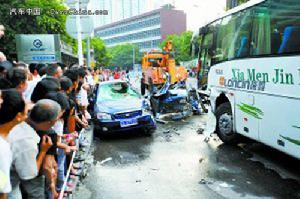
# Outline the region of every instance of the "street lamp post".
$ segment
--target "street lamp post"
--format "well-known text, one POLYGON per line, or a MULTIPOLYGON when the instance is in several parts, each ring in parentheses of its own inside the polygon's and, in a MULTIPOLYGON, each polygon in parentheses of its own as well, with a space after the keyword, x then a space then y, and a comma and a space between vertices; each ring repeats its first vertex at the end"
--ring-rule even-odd
POLYGON ((135 61, 135 46, 133 46, 133 66, 132 66, 134 69, 135 61))
MULTIPOLYGON (((77 33, 78 50, 78 54, 79 66, 82 66, 83 64, 83 58, 82 45, 81 24, 80 19, 80 15, 76 15, 76 19, 77 33)), ((80 4, 79 0, 77 0, 76 3, 76 8, 78 11, 80 7, 79 4, 80 4)))
POLYGON ((91 64, 90 52, 90 37, 88 37, 87 40, 87 47, 86 45, 87 51, 87 67, 90 68, 91 66, 90 62, 91 64))

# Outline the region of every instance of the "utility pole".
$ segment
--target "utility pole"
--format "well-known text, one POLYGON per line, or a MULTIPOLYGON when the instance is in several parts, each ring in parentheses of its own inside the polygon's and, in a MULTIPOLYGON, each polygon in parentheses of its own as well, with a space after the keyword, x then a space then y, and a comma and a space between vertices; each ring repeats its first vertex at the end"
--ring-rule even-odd
MULTIPOLYGON (((76 15, 76 19, 77 33, 78 50, 78 54, 79 66, 83 66, 83 60, 82 43, 82 39, 81 32, 82 32, 81 28, 80 15, 76 15)), ((80 8, 79 4, 80 4, 79 0, 77 0, 76 3, 76 9, 79 10, 80 8)))
POLYGON ((133 46, 133 67, 134 69, 135 61, 135 46, 133 46))
POLYGON ((90 68, 91 68, 91 64, 89 63, 91 63, 90 52, 90 37, 88 37, 87 40, 87 47, 86 45, 87 51, 87 67, 90 68))

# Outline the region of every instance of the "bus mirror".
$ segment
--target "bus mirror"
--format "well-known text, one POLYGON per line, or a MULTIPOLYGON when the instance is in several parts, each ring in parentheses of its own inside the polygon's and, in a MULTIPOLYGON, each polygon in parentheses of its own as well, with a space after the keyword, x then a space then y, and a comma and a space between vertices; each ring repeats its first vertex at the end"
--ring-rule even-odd
POLYGON ((200 28, 199 33, 199 35, 204 35, 208 33, 208 29, 205 25, 205 27, 200 28))
POLYGON ((189 54, 191 56, 193 56, 193 42, 190 43, 189 54))
POLYGON ((208 55, 213 56, 215 53, 213 48, 209 48, 208 51, 208 55))

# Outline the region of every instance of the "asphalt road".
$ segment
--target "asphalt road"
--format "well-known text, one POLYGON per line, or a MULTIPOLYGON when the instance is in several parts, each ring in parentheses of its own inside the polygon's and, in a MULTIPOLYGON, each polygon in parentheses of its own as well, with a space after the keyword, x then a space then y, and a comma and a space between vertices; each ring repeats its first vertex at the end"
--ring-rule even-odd
POLYGON ((300 178, 299 161, 259 143, 250 143, 237 146, 229 146, 222 143, 217 137, 213 136, 208 142, 204 142, 205 135, 196 133, 198 129, 204 127, 207 121, 207 116, 194 116, 184 121, 159 124, 156 133, 151 137, 145 137, 139 132, 130 132, 94 140, 92 153, 90 157, 91 166, 88 170, 88 176, 84 179, 76 194, 76 198, 130 199, 160 199, 218 198, 287 198, 291 199, 300 198, 300 178))

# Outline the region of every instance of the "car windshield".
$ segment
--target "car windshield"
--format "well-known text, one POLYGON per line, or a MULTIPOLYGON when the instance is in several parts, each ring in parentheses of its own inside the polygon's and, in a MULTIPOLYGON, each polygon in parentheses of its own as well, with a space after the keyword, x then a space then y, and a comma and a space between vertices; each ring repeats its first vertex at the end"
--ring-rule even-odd
POLYGON ((99 88, 98 95, 98 101, 117 100, 128 100, 138 98, 140 97, 138 93, 131 88, 127 83, 123 82, 119 82, 115 83, 101 85, 99 88))

